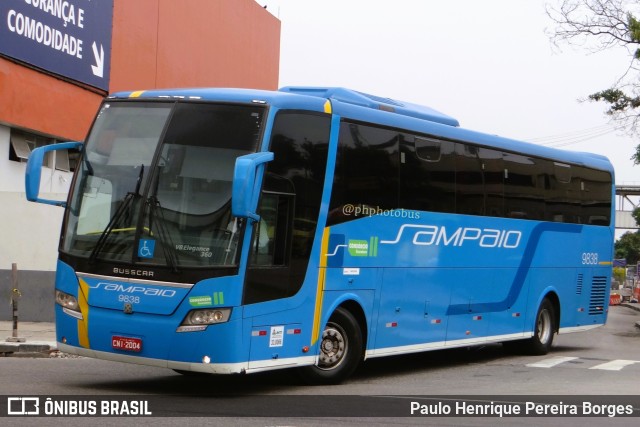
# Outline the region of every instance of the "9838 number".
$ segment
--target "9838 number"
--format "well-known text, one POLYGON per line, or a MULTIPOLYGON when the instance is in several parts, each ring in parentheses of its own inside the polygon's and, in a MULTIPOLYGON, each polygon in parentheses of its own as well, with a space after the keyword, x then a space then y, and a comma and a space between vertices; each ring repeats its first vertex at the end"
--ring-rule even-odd
POLYGON ((140 297, 138 296, 134 296, 121 294, 119 295, 118 296, 118 301, 133 304, 139 304, 140 302, 140 297))
POLYGON ((582 264, 585 265, 593 265, 598 264, 598 253, 582 253, 582 264))

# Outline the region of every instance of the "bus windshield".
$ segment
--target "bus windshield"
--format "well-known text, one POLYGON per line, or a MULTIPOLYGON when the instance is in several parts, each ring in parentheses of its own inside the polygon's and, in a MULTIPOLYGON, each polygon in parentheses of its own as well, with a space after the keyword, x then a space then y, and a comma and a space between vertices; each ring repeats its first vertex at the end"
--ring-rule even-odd
POLYGON ((175 270, 181 267, 211 267, 235 265, 242 224, 231 216, 231 186, 235 158, 256 151, 262 125, 263 111, 262 107, 178 102, 124 102, 110 101, 102 106, 88 139, 70 200, 65 223, 62 251, 69 255, 96 261, 113 261, 169 267, 175 270))

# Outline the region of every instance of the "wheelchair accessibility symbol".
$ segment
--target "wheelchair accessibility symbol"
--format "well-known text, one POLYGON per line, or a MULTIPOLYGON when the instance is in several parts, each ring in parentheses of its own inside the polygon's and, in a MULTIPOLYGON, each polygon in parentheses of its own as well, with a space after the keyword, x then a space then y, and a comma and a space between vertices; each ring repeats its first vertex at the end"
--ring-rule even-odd
POLYGON ((155 240, 145 239, 141 239, 139 242, 138 256, 141 258, 153 258, 154 254, 155 246, 155 240))

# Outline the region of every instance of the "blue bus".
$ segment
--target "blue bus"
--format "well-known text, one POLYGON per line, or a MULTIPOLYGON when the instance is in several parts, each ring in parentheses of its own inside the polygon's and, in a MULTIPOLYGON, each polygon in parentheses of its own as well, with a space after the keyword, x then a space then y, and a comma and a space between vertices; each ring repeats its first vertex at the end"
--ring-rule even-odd
POLYGON ((363 360, 376 357, 501 342, 537 355, 549 352, 555 334, 586 330, 606 324, 614 240, 614 170, 603 156, 557 150, 463 129, 456 119, 429 108, 341 88, 286 87, 276 91, 221 89, 153 90, 111 94, 103 101, 86 141, 57 144, 35 149, 27 164, 27 199, 65 207, 55 285, 56 335, 61 351, 101 359, 164 367, 180 372, 235 374, 296 367, 309 382, 329 384, 346 380, 363 360), (38 198, 43 154, 59 148, 81 151, 67 202, 38 198))

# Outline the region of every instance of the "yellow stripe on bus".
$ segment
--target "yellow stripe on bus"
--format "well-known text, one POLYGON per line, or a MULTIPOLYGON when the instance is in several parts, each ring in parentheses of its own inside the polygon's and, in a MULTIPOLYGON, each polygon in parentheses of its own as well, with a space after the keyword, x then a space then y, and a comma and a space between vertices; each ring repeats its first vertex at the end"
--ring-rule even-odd
POLYGON ((78 319, 78 340, 80 346, 86 348, 90 348, 88 333, 88 310, 89 312, 88 298, 89 286, 83 279, 79 278, 80 289, 77 300, 79 308, 82 314, 82 320, 78 319))
POLYGON ((136 91, 132 92, 129 96, 131 98, 136 98, 141 96, 145 91, 143 90, 141 91, 136 91))
POLYGON ((330 228, 325 228, 323 232, 322 239, 317 288, 312 335, 311 345, 314 345, 317 341, 320 335, 321 323, 320 325, 322 308, 324 288, 325 284, 326 272, 327 257, 330 228))

